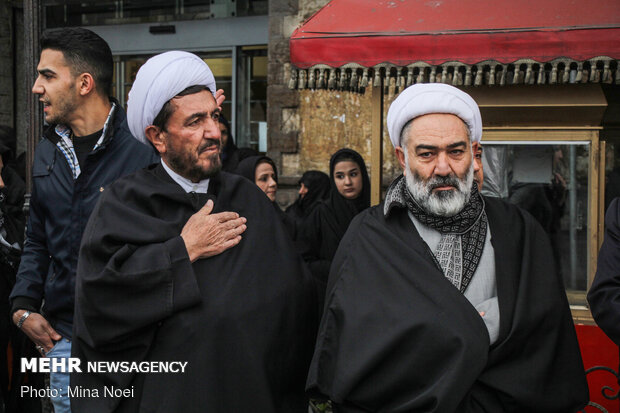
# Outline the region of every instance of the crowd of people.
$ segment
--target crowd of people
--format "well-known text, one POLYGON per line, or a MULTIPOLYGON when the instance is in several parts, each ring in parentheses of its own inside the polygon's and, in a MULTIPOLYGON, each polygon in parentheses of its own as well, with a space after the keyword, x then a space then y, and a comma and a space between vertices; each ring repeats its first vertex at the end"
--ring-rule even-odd
MULTIPOLYGON (((441 84, 416 84, 402 91, 389 108, 387 126, 402 172, 391 184, 381 205, 370 207, 370 178, 362 155, 350 148, 338 149, 329 160, 329 175, 315 169, 301 175, 298 199, 283 212, 277 202, 278 163, 250 149, 237 147, 228 121, 220 112, 224 97, 205 61, 190 53, 175 50, 151 57, 139 70, 129 95, 127 112, 109 95, 113 57, 106 42, 88 29, 72 28, 47 31, 41 39, 42 49, 32 92, 40 97, 48 126, 35 152, 28 223, 21 212, 25 187, 12 131, 0 128, 0 207, 0 253, 2 305, 2 349, 11 348, 13 358, 0 357, 2 396, 0 407, 7 412, 37 412, 37 398, 20 396, 20 388, 48 388, 55 412, 308 412, 308 397, 331 401, 335 412, 575 412, 588 402, 587 384, 564 287, 552 260, 548 236, 530 215, 512 204, 479 195, 484 180, 481 152, 482 121, 477 103, 459 88, 441 84), (144 372, 53 369, 46 385, 39 374, 24 374, 17 361, 35 356, 56 359, 60 364, 71 357, 86 362, 185 363, 183 374, 144 372), (102 397, 110 388, 121 391, 122 396, 102 397)), ((618 269, 617 260, 604 268, 618 269)))

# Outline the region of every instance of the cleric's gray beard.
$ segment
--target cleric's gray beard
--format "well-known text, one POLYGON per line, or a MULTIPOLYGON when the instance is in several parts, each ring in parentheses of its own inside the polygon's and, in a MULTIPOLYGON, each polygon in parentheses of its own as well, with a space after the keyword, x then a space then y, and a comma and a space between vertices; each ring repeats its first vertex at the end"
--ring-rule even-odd
POLYGON ((408 188, 413 198, 420 207, 428 213, 438 216, 450 217, 460 212, 469 201, 474 177, 473 160, 463 180, 453 174, 444 177, 438 176, 434 176, 425 181, 423 178, 409 168, 408 158, 405 157, 406 170, 407 172, 405 177, 408 188), (454 190, 432 192, 433 189, 445 185, 452 185, 458 189, 454 190))

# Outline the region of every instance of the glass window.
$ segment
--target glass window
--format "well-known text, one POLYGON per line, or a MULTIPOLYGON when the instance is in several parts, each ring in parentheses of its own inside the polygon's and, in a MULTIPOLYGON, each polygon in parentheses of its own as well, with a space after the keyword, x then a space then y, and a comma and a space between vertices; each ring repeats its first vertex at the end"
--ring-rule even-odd
POLYGON ((237 4, 236 11, 238 16, 268 15, 268 0, 237 0, 237 4))
POLYGON ((483 142, 483 166, 484 176, 482 193, 487 196, 500 197, 527 210, 541 225, 549 237, 553 251, 553 259, 563 279, 572 304, 585 304, 585 292, 587 288, 588 272, 588 204, 590 157, 590 145, 586 142, 524 142, 505 144, 483 142))
POLYGON ((149 57, 128 57, 122 61, 123 67, 123 76, 122 95, 124 100, 122 101, 125 106, 127 101, 129 92, 132 86, 136 76, 139 69, 146 61, 149 57))
POLYGON ((112 24, 143 23, 221 18, 227 18, 240 16, 268 15, 268 0, 262 0, 119 0, 102 0, 95 2, 87 2, 79 0, 44 0, 46 23, 47 27, 84 26, 112 24))
POLYGON ((237 106, 237 130, 235 138, 238 147, 250 147, 264 153, 267 149, 266 122, 267 94, 267 46, 251 46, 239 48, 238 73, 237 106))
POLYGON ((607 141, 605 163, 605 206, 604 204, 605 212, 613 199, 620 196, 620 140, 614 140, 612 141, 607 141))
POLYGON ((227 97, 222 106, 222 111, 227 119, 231 120, 232 118, 232 69, 232 59, 230 53, 227 53, 220 56, 211 54, 212 55, 203 55, 203 60, 208 64, 214 75, 216 82, 216 88, 224 90, 224 95, 227 97))

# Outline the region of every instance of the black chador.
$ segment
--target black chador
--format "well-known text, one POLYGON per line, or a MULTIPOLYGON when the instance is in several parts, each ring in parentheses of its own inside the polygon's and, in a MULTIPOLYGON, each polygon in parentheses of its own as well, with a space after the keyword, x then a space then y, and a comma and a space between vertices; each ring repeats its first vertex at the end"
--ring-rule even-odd
POLYGON ((307 403, 304 393, 304 384, 316 332, 317 317, 316 296, 311 277, 296 254, 270 202, 256 186, 241 177, 225 173, 211 179, 207 196, 187 193, 167 175, 160 163, 121 180, 105 190, 84 233, 77 275, 73 355, 82 359, 82 367, 88 361, 187 361, 185 373, 130 374, 114 373, 84 373, 72 375, 72 385, 87 389, 98 389, 101 396, 106 387, 134 390, 131 397, 74 397, 71 403, 75 412, 103 412, 307 412, 307 403), (214 212, 234 211, 248 219, 241 243, 219 255, 190 263, 180 232, 187 220, 206 203, 207 198, 215 200, 214 212))
POLYGON ((325 288, 332 260, 342 238, 347 230, 352 219, 359 213, 370 206, 370 182, 364 161, 360 154, 353 150, 347 148, 343 148, 334 153, 330 160, 330 170, 331 190, 326 200, 318 204, 311 215, 306 219, 300 231, 302 233, 299 237, 303 256, 317 281, 325 288), (347 199, 339 193, 335 181, 335 175, 334 170, 337 163, 351 158, 358 165, 362 178, 362 191, 356 199, 347 199), (343 154, 347 157, 342 159, 343 154))
POLYGON ((562 283, 553 266, 552 251, 543 230, 532 218, 515 207, 495 199, 484 199, 494 254, 500 318, 499 336, 492 346, 484 321, 465 296, 444 276, 408 215, 407 208, 392 210, 386 218, 382 205, 363 212, 354 219, 335 256, 330 274, 326 304, 307 384, 311 395, 332 398, 337 412, 467 412, 575 412, 588 401, 587 386, 572 319, 562 283))

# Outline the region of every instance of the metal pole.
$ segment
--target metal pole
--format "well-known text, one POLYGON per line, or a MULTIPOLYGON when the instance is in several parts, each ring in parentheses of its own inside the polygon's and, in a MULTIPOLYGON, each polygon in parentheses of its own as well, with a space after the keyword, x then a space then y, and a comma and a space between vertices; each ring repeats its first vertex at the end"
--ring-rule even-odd
POLYGON ((231 119, 229 119, 229 123, 231 126, 231 135, 236 138, 235 143, 239 144, 239 139, 238 132, 236 124, 238 115, 237 102, 238 97, 237 94, 237 85, 238 69, 239 67, 237 61, 241 55, 240 51, 240 47, 232 47, 231 52, 232 66, 232 81, 231 96, 226 96, 231 103, 231 119))
POLYGON ((568 190, 569 200, 569 239, 570 261, 570 288, 577 288, 577 215, 577 201, 576 168, 576 149, 575 145, 569 145, 569 186, 568 190))
POLYGON ((371 127, 371 205, 378 205, 381 201, 382 170, 383 160, 383 115, 384 79, 380 75, 380 81, 378 85, 373 84, 372 89, 372 111, 371 118, 372 120, 371 127))
MULTIPOLYGON (((27 75, 22 79, 25 84, 24 90, 30 91, 39 58, 39 44, 41 29, 41 7, 40 0, 24 0, 24 24, 25 70, 27 75)), ((32 188, 32 182, 31 169, 34 157, 34 149, 42 133, 42 113, 39 106, 38 97, 28 91, 28 96, 26 99, 26 126, 25 124, 27 145, 26 156, 26 191, 24 209, 27 215, 29 208, 29 201, 32 188)))

